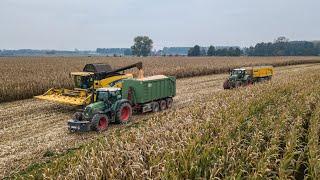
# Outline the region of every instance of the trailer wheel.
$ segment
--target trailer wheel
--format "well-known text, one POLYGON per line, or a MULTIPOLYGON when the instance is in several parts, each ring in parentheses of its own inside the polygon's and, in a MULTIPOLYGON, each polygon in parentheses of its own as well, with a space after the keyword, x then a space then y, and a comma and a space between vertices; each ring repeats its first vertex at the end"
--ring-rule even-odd
POLYGON ((120 106, 118 111, 117 112, 117 117, 116 119, 117 123, 128 123, 126 122, 130 121, 132 114, 132 108, 130 104, 128 103, 122 103, 120 106))
POLYGON ((160 110, 159 103, 158 102, 154 102, 152 106, 152 111, 154 112, 158 112, 160 110))
POLYGON ((169 108, 167 109, 172 108, 173 100, 172 98, 167 98, 166 102, 167 104, 167 108, 169 108))
POLYGON ((109 122, 109 120, 107 116, 103 114, 97 114, 93 116, 92 121, 92 129, 98 132, 104 131, 107 130, 109 122))
POLYGON ((160 108, 161 112, 162 111, 166 109, 167 109, 167 104, 165 100, 161 100, 160 102, 159 100, 160 108))

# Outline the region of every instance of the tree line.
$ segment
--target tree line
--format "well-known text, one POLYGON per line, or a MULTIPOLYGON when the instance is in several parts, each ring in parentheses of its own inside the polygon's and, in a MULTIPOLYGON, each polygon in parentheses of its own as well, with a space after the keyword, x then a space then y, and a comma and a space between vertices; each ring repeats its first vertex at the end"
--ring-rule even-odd
MULTIPOLYGON (((188 56, 316 56, 320 55, 320 42, 298 41, 290 41, 285 37, 278 37, 274 42, 270 42, 266 43, 265 42, 259 43, 254 46, 247 48, 240 49, 239 47, 217 48, 211 45, 209 48, 201 47, 198 44, 188 50, 188 56)), ((147 56, 151 55, 151 51, 153 46, 153 41, 149 37, 145 36, 139 36, 134 39, 134 44, 131 48, 133 55, 140 56, 147 56)))
POLYGON ((298 41, 291 41, 284 37, 278 37, 273 43, 271 42, 266 43, 264 42, 256 44, 254 47, 246 48, 243 49, 230 47, 231 48, 223 48, 217 49, 213 46, 210 46, 206 52, 204 52, 204 49, 197 45, 189 49, 188 56, 316 56, 320 55, 320 42, 298 41))
POLYGON ((272 42, 266 43, 262 42, 257 44, 253 47, 247 48, 244 50, 245 54, 249 56, 318 56, 320 53, 320 44, 316 42, 302 41, 288 41, 290 40, 284 37, 279 37, 279 38, 274 41, 276 42, 270 43, 272 42))
POLYGON ((242 55, 242 51, 237 47, 221 48, 217 49, 213 46, 210 46, 207 51, 205 48, 202 48, 198 45, 193 46, 195 47, 190 48, 188 52, 188 56, 238 56, 242 55))

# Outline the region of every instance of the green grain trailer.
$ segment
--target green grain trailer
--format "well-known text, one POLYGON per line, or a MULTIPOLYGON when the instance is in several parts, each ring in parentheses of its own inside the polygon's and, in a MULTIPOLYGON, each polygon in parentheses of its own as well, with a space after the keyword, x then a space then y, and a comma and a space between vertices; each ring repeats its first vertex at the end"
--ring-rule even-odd
POLYGON ((128 99, 136 110, 142 112, 165 110, 167 107, 171 108, 172 104, 172 99, 176 94, 176 82, 175 77, 169 77, 161 75, 156 75, 158 76, 153 76, 141 79, 130 79, 124 80, 122 90, 122 96, 124 99, 128 99))

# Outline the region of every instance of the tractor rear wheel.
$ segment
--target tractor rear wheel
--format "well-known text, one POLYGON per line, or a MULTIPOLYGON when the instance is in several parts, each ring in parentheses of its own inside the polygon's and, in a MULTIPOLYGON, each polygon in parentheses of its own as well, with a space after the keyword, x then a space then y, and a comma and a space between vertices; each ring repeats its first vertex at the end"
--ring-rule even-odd
POLYGON ((152 111, 154 112, 158 112, 160 110, 159 103, 158 102, 154 102, 152 106, 152 111))
POLYGON ((231 89, 231 88, 230 84, 228 80, 226 80, 223 85, 223 88, 226 89, 231 89))
POLYGON ((248 86, 252 86, 253 84, 253 82, 252 81, 248 81, 248 83, 247 81, 245 85, 248 86))
POLYGON ((160 108, 161 112, 162 111, 166 109, 167 109, 167 104, 165 100, 161 100, 160 102, 159 100, 160 108))
POLYGON ((97 114, 93 116, 92 121, 92 129, 98 132, 104 131, 107 130, 109 122, 109 118, 106 115, 102 114, 97 114))
POLYGON ((126 122, 130 121, 132 114, 132 108, 130 104, 128 103, 122 103, 119 108, 116 115, 117 115, 116 119, 117 123, 128 123, 126 122))
POLYGON ((241 87, 242 83, 238 81, 236 81, 235 84, 235 88, 237 88, 241 87))
POLYGON ((173 101, 173 99, 171 98, 167 98, 166 103, 167 103, 167 107, 168 109, 172 107, 173 101))

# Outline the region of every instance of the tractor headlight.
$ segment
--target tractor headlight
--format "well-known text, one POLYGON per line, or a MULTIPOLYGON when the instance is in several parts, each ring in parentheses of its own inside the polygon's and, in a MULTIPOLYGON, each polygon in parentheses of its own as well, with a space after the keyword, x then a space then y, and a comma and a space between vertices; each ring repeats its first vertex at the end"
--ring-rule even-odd
POLYGON ((88 117, 89 116, 91 112, 91 108, 90 107, 86 107, 84 111, 84 115, 88 117))

